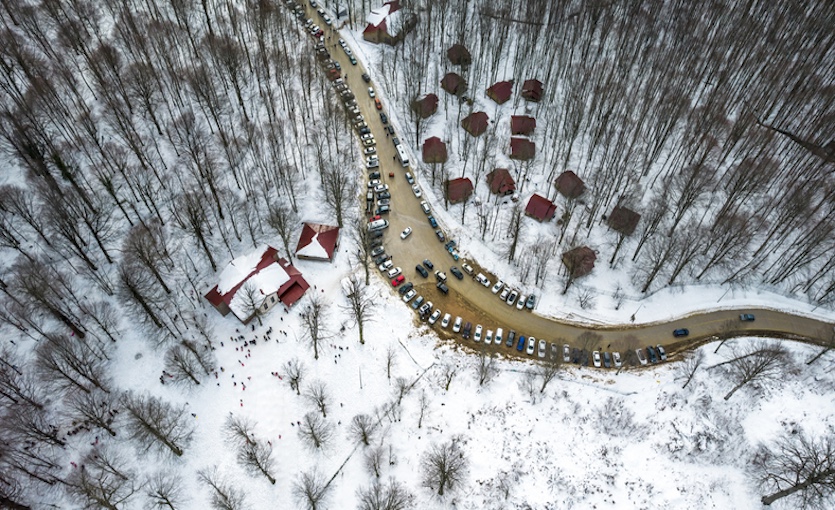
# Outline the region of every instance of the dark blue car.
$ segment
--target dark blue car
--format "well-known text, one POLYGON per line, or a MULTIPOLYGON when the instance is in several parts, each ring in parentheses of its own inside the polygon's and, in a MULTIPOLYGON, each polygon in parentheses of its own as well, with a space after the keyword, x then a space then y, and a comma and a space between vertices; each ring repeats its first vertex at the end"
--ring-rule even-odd
POLYGON ((520 352, 524 350, 526 341, 526 337, 522 336, 520 336, 517 345, 517 351, 521 351, 520 352))
POLYGON ((437 228, 437 222, 433 216, 428 216, 428 218, 427 218, 432 228, 437 228))

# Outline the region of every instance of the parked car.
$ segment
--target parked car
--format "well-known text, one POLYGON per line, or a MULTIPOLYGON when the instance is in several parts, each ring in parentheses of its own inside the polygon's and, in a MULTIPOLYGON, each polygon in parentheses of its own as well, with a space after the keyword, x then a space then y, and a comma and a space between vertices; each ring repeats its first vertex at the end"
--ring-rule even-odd
POLYGON ((439 318, 442 312, 438 309, 436 309, 429 318, 428 322, 430 323, 428 324, 434 324, 439 318))
POLYGON ((558 361, 559 357, 559 349, 557 345, 557 344, 552 342, 551 344, 550 342, 550 359, 553 363, 554 362, 558 361))
POLYGON ((363 73, 361 76, 362 79, 367 83, 368 83, 371 81, 370 77, 367 73, 363 73))
POLYGON ((376 257, 384 253, 385 249, 381 246, 381 247, 376 248, 371 251, 370 254, 372 258, 376 257))
POLYGON ((436 270, 434 274, 437 280, 442 282, 446 282, 447 278, 446 274, 442 271, 436 270))
POLYGON ((374 103, 375 101, 375 108, 378 110, 382 110, 383 107, 381 102, 379 98, 375 98, 374 103))
POLYGON ((450 271, 457 279, 462 280, 464 277, 463 273, 455 266, 450 267, 450 271))
POLYGON ((488 329, 485 336, 485 344, 491 344, 493 341, 493 331, 488 329))
POLYGON ((659 345, 656 346, 656 350, 661 361, 666 361, 667 359, 667 355, 665 350, 663 346, 659 344, 659 345))
POLYGON ((374 139, 373 135, 369 134, 364 134, 360 136, 361 140, 374 140, 374 139))
POLYGON ((379 215, 386 214, 390 213, 391 209, 392 208, 388 205, 382 205, 375 210, 375 214, 379 215))
POLYGON ((427 269, 432 270, 434 269, 434 264, 428 259, 424 259, 423 262, 423 264, 427 269))
POLYGON ((510 306, 514 305, 515 302, 518 296, 518 292, 515 290, 511 290, 509 295, 507 298, 506 303, 510 306))
POLYGON ((484 286, 489 288, 490 286, 490 282, 482 273, 478 273, 480 274, 476 275, 475 279, 484 286))
POLYGON ((526 337, 520 335, 517 344, 517 351, 522 352, 525 348, 526 341, 526 337))
POLYGON ((603 366, 606 368, 611 368, 612 364, 612 358, 609 352, 604 352, 603 355, 603 366))
POLYGON ((689 330, 685 328, 681 328, 673 331, 673 336, 676 337, 685 337, 689 335, 689 330))
POLYGON ((405 175, 406 181, 410 184, 414 185, 415 183, 415 181, 411 173, 410 172, 406 172, 405 175))
POLYGON ((405 276, 401 274, 392 279, 391 282, 393 287, 396 287, 405 281, 405 276))
POLYGON ((437 222, 433 216, 428 216, 427 219, 432 228, 437 228, 438 225, 437 222))
POLYGON ((755 316, 754 315, 749 313, 744 313, 746 314, 740 314, 739 317, 741 321, 750 322, 755 320, 755 316))
POLYGON ((495 339, 494 340, 495 344, 500 345, 502 342, 503 333, 503 329, 501 328, 497 328, 495 335, 495 339))
POLYGON ((456 316, 456 318, 453 324, 453 332, 455 333, 459 333, 461 329, 462 323, 462 319, 460 316, 456 316))
POLYGON ((502 288, 505 284, 500 280, 499 280, 492 286, 491 291, 493 294, 497 294, 502 288))
POLYGON ((482 325, 478 324, 476 327, 474 335, 474 341, 476 342, 480 342, 482 337, 482 332, 483 330, 482 325))
POLYGON ((415 185, 412 186, 412 190, 415 196, 415 197, 419 198, 422 196, 422 192, 419 186, 415 184, 415 185))
POLYGON ((399 290, 397 291, 401 294, 399 295, 403 295, 405 294, 409 291, 413 289, 413 285, 414 286, 412 282, 408 282, 402 285, 401 285, 399 290))
POLYGON ((448 294, 449 290, 448 286, 442 281, 438 281, 436 285, 436 288, 444 294, 448 294))
POLYGON ((388 124, 388 119, 386 114, 382 112, 380 112, 380 117, 381 123, 385 125, 388 124))
POLYGON ((544 359, 546 354, 547 345, 545 340, 541 339, 540 338, 538 345, 538 351, 537 353, 539 358, 544 359))
POLYGON ((389 188, 388 184, 377 184, 374 189, 375 193, 378 193, 378 198, 390 198, 390 196, 386 197, 379 197, 379 194, 384 192, 388 192, 389 188))
POLYGON ((402 231, 400 235, 401 239, 405 240, 408 236, 409 237, 412 232, 412 228, 410 227, 408 227, 402 231))
POLYGON ((517 302, 516 306, 517 310, 521 310, 525 307, 526 298, 524 295, 520 295, 517 302))
POLYGON ((533 355, 535 351, 536 341, 537 340, 533 337, 528 337, 528 341, 527 345, 526 352, 529 355, 533 355))
POLYGON ((435 232, 436 236, 439 240, 440 242, 444 242, 446 239, 444 234, 442 230, 438 229, 436 229, 435 232))
POLYGON ((579 364, 581 359, 580 352, 581 351, 577 348, 573 348, 572 350, 571 357, 571 362, 575 364, 579 364))
POLYGON ((534 308, 536 299, 534 295, 530 295, 527 299, 525 305, 527 309, 531 310, 534 308))
POLYGON ((570 354, 570 349, 568 344, 564 344, 563 347, 563 362, 568 363, 569 363, 571 359, 570 354))
POLYGON ((387 274, 389 278, 393 278, 401 274, 402 272, 401 268, 399 267, 394 267, 390 269, 389 269, 387 274))
POLYGON ((509 290, 506 286, 501 292, 499 296, 499 299, 505 302, 509 294, 509 290))
POLYGON ((393 267, 393 263, 391 260, 387 260, 377 267, 382 272, 383 272, 387 271, 393 267))
POLYGON ((425 278, 428 277, 428 272, 422 265, 418 264, 417 266, 416 264, 416 270, 419 274, 425 278))
POLYGON ((467 322, 464 326, 462 333, 462 337, 465 339, 469 339, 471 332, 472 326, 471 322, 467 322))
POLYGON ((383 263, 391 258, 391 256, 386 254, 383 254, 374 259, 375 264, 378 266, 382 265, 383 263))
POLYGON ((412 309, 417 309, 423 303, 424 299, 422 296, 418 296, 412 303, 411 305, 412 309))
POLYGON ((351 64, 355 66, 357 65, 357 61, 355 57, 351 55, 348 56, 348 57, 351 64))
POLYGON ((392 197, 391 196, 390 192, 386 191, 384 191, 380 193, 377 193, 377 198, 381 200, 384 199, 389 199, 392 197))
POLYGON ((642 365, 647 365, 648 360, 643 350, 639 348, 635 350, 639 363, 642 365))
POLYGON ((373 88, 374 87, 368 87, 368 93, 371 98, 375 98, 376 96, 375 92, 373 88))
POLYGON ((650 346, 649 346, 647 347, 646 348, 647 354, 650 362, 654 364, 658 362, 659 361, 654 348, 650 346))
POLYGON ((441 327, 445 329, 446 328, 448 327, 451 319, 451 314, 447 313, 446 313, 443 318, 441 322, 441 327))
POLYGON ((432 310, 433 305, 431 301, 427 301, 422 304, 418 310, 418 313, 422 316, 432 310))
POLYGON ((516 334, 515 330, 510 330, 508 333, 507 338, 505 344, 508 347, 512 347, 516 338, 516 334))
POLYGON ((362 142, 365 147, 369 147, 374 146, 376 142, 375 141, 373 137, 372 138, 363 140, 362 142))
POLYGON ((425 214, 429 215, 431 210, 429 204, 425 201, 421 201, 420 204, 421 208, 425 214))
POLYGON ((368 181, 367 186, 368 188, 372 189, 376 188, 377 185, 381 184, 381 181, 378 179, 372 179, 368 181))
POLYGON ((474 270, 470 265, 466 263, 462 263, 461 265, 463 270, 468 274, 473 276, 474 270))
POLYGON ((613 363, 616 368, 620 368, 622 365, 621 357, 619 353, 620 352, 613 352, 612 355, 612 359, 613 363))

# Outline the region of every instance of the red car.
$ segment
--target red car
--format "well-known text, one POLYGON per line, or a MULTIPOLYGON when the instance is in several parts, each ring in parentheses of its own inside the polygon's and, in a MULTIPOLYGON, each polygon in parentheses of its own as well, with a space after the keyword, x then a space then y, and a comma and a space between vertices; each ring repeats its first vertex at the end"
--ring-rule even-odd
POLYGON ((377 110, 382 110, 382 106, 381 102, 379 98, 375 98, 375 106, 377 110))
POLYGON ((382 219, 381 215, 377 215, 375 216, 374 216, 369 219, 369 223, 377 220, 382 219))
POLYGON ((394 287, 398 287, 397 286, 405 281, 405 276, 401 274, 390 281, 394 287))

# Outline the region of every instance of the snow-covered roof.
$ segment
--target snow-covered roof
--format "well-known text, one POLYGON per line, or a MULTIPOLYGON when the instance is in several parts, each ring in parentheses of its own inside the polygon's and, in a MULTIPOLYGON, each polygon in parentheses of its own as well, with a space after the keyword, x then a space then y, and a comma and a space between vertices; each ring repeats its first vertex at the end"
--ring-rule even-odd
POLYGON ((242 321, 246 321, 253 313, 253 306, 260 307, 267 296, 276 293, 280 287, 290 279, 286 271, 276 261, 265 268, 253 274, 236 293, 229 304, 230 310, 242 321), (251 295, 247 288, 252 288, 254 291, 251 295))
POLYGON ((261 261, 265 252, 270 248, 265 245, 257 250, 249 254, 238 257, 231 261, 227 267, 221 272, 217 286, 218 292, 223 295, 227 293, 246 280, 248 276, 254 272, 261 261))
POLYGON ((301 248, 295 253, 299 256, 323 259, 330 259, 330 255, 324 247, 320 243, 318 239, 320 233, 316 233, 311 239, 309 243, 301 248))
POLYGON ((367 22, 374 26, 378 26, 382 22, 386 20, 390 13, 390 4, 386 3, 379 8, 371 10, 367 17, 367 22))

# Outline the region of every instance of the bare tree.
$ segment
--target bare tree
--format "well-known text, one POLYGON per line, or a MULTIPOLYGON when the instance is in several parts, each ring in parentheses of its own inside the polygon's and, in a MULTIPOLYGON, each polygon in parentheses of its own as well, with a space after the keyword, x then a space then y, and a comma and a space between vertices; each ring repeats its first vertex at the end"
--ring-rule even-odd
POLYGON ((137 440, 147 448, 157 445, 168 449, 177 456, 182 456, 184 449, 190 441, 193 431, 193 426, 185 420, 187 413, 184 406, 177 408, 171 404, 151 395, 139 395, 129 392, 123 395, 122 402, 127 412, 127 420, 128 430, 132 437, 137 440))
POLYGON ((384 354, 384 362, 386 369, 387 377, 390 381, 391 377, 392 368, 397 365, 397 354, 396 347, 391 343, 387 345, 386 350, 384 354))
POLYGON ((445 391, 449 391, 449 388, 453 379, 458 372, 458 365, 450 361, 447 361, 440 364, 440 370, 438 376, 439 382, 445 391))
POLYGON ((315 449, 323 448, 328 446, 334 435, 333 426, 323 418, 314 413, 308 413, 303 417, 301 425, 299 425, 299 434, 307 446, 315 449))
POLYGON ((304 396, 322 413, 323 418, 327 418, 327 408, 331 401, 331 397, 326 385, 322 380, 314 380, 309 384, 304 396))
POLYGON ((468 460, 460 444, 464 439, 457 436, 446 442, 432 445, 422 458, 421 465, 424 486, 437 491, 439 496, 443 496, 445 491, 454 489, 456 485, 460 485, 464 481, 468 467, 468 460))
POLYGON ((368 487, 358 489, 357 493, 357 497, 359 501, 358 510, 407 510, 414 507, 414 495, 410 493, 406 487, 402 484, 391 478, 387 483, 383 484, 376 480, 368 487))
POLYGON ((369 285, 370 281, 370 276, 369 267, 371 263, 371 254, 372 249, 370 245, 371 238, 365 223, 360 221, 352 223, 351 236, 357 247, 353 258, 357 265, 363 268, 365 276, 365 285, 369 285))
POLYGON ((114 430, 113 423, 118 412, 118 404, 115 397, 111 394, 98 390, 89 393, 83 392, 76 392, 72 394, 67 403, 70 410, 75 420, 106 431, 112 436, 116 436, 116 431, 114 430))
POLYGON ((364 333, 364 327, 367 322, 373 319, 374 315, 373 310, 373 304, 368 294, 368 286, 362 284, 355 274, 351 274, 343 287, 349 305, 341 307, 345 310, 348 311, 356 322, 359 333, 359 340, 361 344, 365 344, 364 333))
MULTIPOLYGON (((546 360, 541 362, 537 365, 536 372, 541 381, 541 385, 539 389, 539 393, 544 393, 547 386, 558 374, 562 366, 561 359, 558 357, 553 357, 549 356, 546 360)), ((563 343, 563 342, 557 339, 557 343, 563 343)))
POLYGON ((376 426, 373 419, 368 414, 358 414, 353 417, 349 431, 352 438, 358 441, 361 441, 364 446, 369 446, 373 439, 376 426))
POLYGON ((268 225, 278 234, 281 240, 288 260, 292 262, 292 253, 290 249, 290 244, 295 232, 295 227, 298 223, 298 215, 285 202, 270 200, 266 200, 270 204, 268 215, 266 220, 268 225))
POLYGON ((790 355, 782 345, 776 342, 757 341, 746 350, 742 351, 735 350, 733 359, 723 363, 727 368, 728 373, 735 386, 725 395, 724 399, 729 400, 737 390, 752 382, 757 381, 775 380, 785 373, 787 365, 791 363, 790 355))
POLYGON ((338 226, 342 228, 344 211, 346 205, 353 195, 354 183, 353 174, 345 167, 338 165, 323 171, 322 177, 325 202, 330 209, 334 212, 338 226))
POLYGON ((318 360, 319 356, 319 346, 320 342, 327 337, 327 325, 325 320, 328 314, 328 307, 324 300, 317 294, 313 294, 308 301, 300 316, 301 316, 305 339, 309 341, 313 348, 314 352, 314 359, 318 360))
POLYGON ((365 451, 364 458, 365 464, 371 474, 373 474, 376 478, 380 478, 385 461, 385 450, 383 445, 375 445, 365 451))
POLYGON ((704 362, 704 351, 700 349, 685 357, 685 359, 678 363, 676 367, 677 378, 685 380, 681 388, 684 389, 690 384, 695 374, 704 362))
POLYGON ((183 194, 177 202, 178 206, 172 209, 172 214, 178 227, 195 239, 202 248, 210 264, 213 271, 217 271, 217 265, 210 246, 210 230, 208 222, 207 204, 200 192, 189 192, 183 194))
POLYGON ((66 481, 66 486, 70 494, 85 508, 92 510, 103 508, 114 510, 126 504, 137 491, 138 487, 134 479, 135 475, 129 468, 127 460, 120 456, 118 451, 102 446, 86 455, 79 469, 72 470, 66 481))
POLYGON ((421 391, 418 401, 419 410, 418 417, 418 428, 422 428, 422 423, 426 413, 429 409, 430 404, 430 400, 428 396, 425 391, 421 391))
POLYGON ((300 473, 296 480, 294 481, 292 490, 293 494, 300 506, 307 510, 320 510, 324 508, 326 501, 331 489, 330 484, 318 470, 313 470, 300 473))
POLYGON ((284 375, 287 378, 291 388, 297 392, 297 395, 301 395, 300 388, 301 383, 306 373, 306 366, 297 358, 293 358, 285 364, 284 375))
POLYGON ((228 482, 225 477, 220 474, 216 466, 203 469, 198 472, 198 480, 205 485, 211 490, 211 506, 216 510, 242 510, 245 506, 244 492, 228 482))
POLYGON ((16 404, 21 402, 25 402, 37 408, 43 408, 43 389, 31 375, 31 369, 20 358, 7 348, 0 351, 0 397, 4 398, 10 403, 16 404))
POLYGON ((251 321, 253 318, 257 319, 259 327, 263 325, 262 316, 264 312, 262 306, 265 300, 265 296, 253 281, 249 280, 236 292, 236 298, 240 304, 240 309, 247 318, 247 322, 251 321))
POLYGON ((58 387, 68 389, 77 389, 87 393, 91 392, 93 388, 97 388, 105 392, 109 392, 109 383, 106 377, 105 360, 82 339, 74 339, 56 334, 49 334, 46 339, 36 349, 36 365, 46 381, 58 387))
POLYGON ((173 262, 167 249, 167 237, 164 229, 159 222, 150 222, 133 227, 125 240, 123 248, 126 257, 131 261, 133 266, 138 266, 151 273, 162 288, 167 294, 171 293, 163 273, 168 269, 173 269, 173 262))
POLYGON ((159 471, 150 476, 144 486, 144 490, 150 508, 160 510, 175 510, 182 508, 187 499, 183 486, 182 478, 177 473, 159 471))
POLYGON ((482 345, 476 361, 476 372, 479 386, 483 386, 493 380, 497 376, 499 371, 496 365, 496 358, 494 354, 489 352, 486 347, 482 345))
POLYGON ((830 435, 817 439, 809 437, 803 430, 783 436, 772 448, 762 444, 754 457, 753 462, 760 485, 769 493, 761 498, 762 504, 767 506, 785 497, 792 507, 801 510, 830 508, 835 489, 835 442, 830 435))

